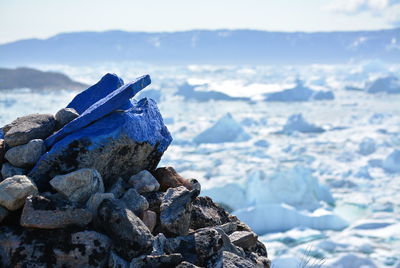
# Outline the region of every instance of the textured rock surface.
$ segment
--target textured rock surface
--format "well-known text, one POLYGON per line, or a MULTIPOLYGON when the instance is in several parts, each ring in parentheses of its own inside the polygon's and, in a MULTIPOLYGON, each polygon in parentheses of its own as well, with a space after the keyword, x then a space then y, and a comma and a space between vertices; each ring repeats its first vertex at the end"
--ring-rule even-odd
POLYGON ((48 188, 48 181, 53 177, 59 174, 67 173, 80 168, 93 168, 99 171, 106 187, 110 186, 115 179, 119 177, 126 178, 145 169, 154 170, 160 160, 162 153, 166 150, 172 139, 163 121, 156 105, 152 100, 142 99, 134 109, 124 112, 114 112, 75 133, 69 135, 57 143, 45 154, 40 159, 30 174, 40 189, 48 188))
POLYGON ((153 173, 154 177, 156 178, 160 185, 160 190, 163 191, 167 191, 169 187, 170 188, 174 188, 180 186, 184 186, 190 190, 192 189, 190 182, 186 179, 177 173, 173 167, 160 167, 162 168, 157 168, 153 173))
POLYGON ((115 197, 113 193, 96 193, 90 197, 86 204, 86 208, 94 215, 92 216, 96 216, 98 208, 102 201, 106 199, 114 199, 115 197))
POLYGON ((25 144, 17 146, 11 148, 6 152, 5 157, 12 165, 21 168, 26 168, 33 167, 37 161, 38 161, 42 154, 45 154, 46 148, 43 140, 39 139, 34 139, 25 144))
POLYGON ((150 210, 147 210, 142 213, 142 217, 141 218, 143 222, 148 228, 152 233, 157 223, 157 214, 154 212, 150 210))
POLYGON ((12 165, 9 163, 3 163, 1 170, 1 174, 3 178, 3 179, 11 177, 17 175, 22 175, 26 174, 26 170, 21 168, 16 167, 12 165))
POLYGON ((110 240, 105 235, 92 231, 76 231, 68 229, 49 230, 29 229, 23 230, 19 228, 0 227, 0 252, 2 267, 94 267, 106 267, 110 248, 110 240))
POLYGON ((39 193, 36 187, 33 183, 27 176, 21 175, 17 175, 3 180, 0 184, 0 205, 12 211, 20 208, 24 205, 26 197, 39 193))
POLYGON ((50 137, 45 140, 46 144, 49 148, 55 143, 60 140, 67 135, 87 126, 93 122, 118 109, 128 102, 133 96, 145 87, 151 83, 150 76, 146 75, 136 79, 136 80, 125 85, 115 90, 105 97, 101 99, 92 105, 88 108, 77 118, 66 125, 61 129, 50 137))
POLYGON ((143 212, 144 211, 148 209, 149 205, 146 199, 137 192, 134 188, 130 188, 123 196, 120 201, 123 201, 127 208, 134 212, 138 216, 142 214, 143 212))
POLYGON ((53 188, 73 202, 85 202, 89 199, 92 194, 104 192, 104 187, 102 179, 100 174, 94 169, 85 168, 63 175, 59 175, 53 178, 50 183, 53 188))
POLYGON ((183 235, 187 234, 190 225, 191 209, 191 202, 193 197, 193 193, 188 190, 185 187, 181 186, 176 188, 170 188, 163 197, 160 209, 160 218, 161 226, 164 232, 169 235, 183 235))
POLYGON ((257 242, 257 236, 254 232, 244 231, 238 231, 234 232, 230 235, 229 236, 230 241, 235 245, 245 249, 248 248, 255 246, 255 245, 257 242))
POLYGON ((126 208, 123 202, 115 199, 111 200, 106 199, 100 204, 95 222, 99 229, 103 230, 113 240, 116 253, 122 257, 129 260, 142 254, 151 252, 153 237, 149 230, 143 222, 130 210, 126 208))
POLYGON ((154 268, 171 268, 175 267, 181 262, 182 258, 181 254, 177 253, 173 254, 167 255, 166 254, 162 255, 147 255, 132 259, 131 263, 130 264, 130 268, 145 268, 149 267, 154 268))
POLYGON ((2 162, 3 163, 5 152, 6 152, 5 147, 5 143, 4 139, 0 139, 0 166, 2 162))
POLYGON ((73 120, 79 116, 78 112, 75 109, 71 108, 64 108, 60 110, 55 114, 56 124, 57 129, 59 129, 73 120))
POLYGON ((33 114, 21 117, 20 117, 15 120, 2 128, 5 134, 4 139, 7 145, 11 147, 28 143, 31 139, 45 139, 52 134, 56 126, 56 122, 54 116, 50 114, 33 114))
POLYGON ((144 170, 130 177, 128 183, 132 186, 140 193, 151 192, 156 191, 158 190, 160 186, 158 182, 150 172, 146 170, 144 170))
POLYGON ((217 205, 208 197, 198 197, 193 201, 192 206, 193 208, 191 214, 191 224, 190 228, 196 229, 213 226, 221 225, 229 222, 228 214, 221 207, 217 205))
POLYGON ((91 222, 92 218, 92 213, 85 209, 75 207, 74 205, 68 202, 64 202, 60 200, 47 198, 42 196, 31 196, 26 199, 20 222, 21 226, 29 228, 52 229, 64 228, 73 225, 77 225, 84 226, 91 222))
POLYGON ((220 268, 253 268, 256 266, 252 262, 244 258, 232 253, 227 251, 223 251, 218 257, 215 261, 209 264, 209 267, 220 268))
POLYGON ((0 206, 0 223, 5 219, 3 218, 7 217, 8 213, 8 211, 4 208, 0 206))
POLYGON ((118 179, 114 181, 112 185, 110 187, 109 186, 107 191, 114 194, 115 197, 118 198, 122 197, 122 196, 125 192, 125 188, 126 190, 127 186, 125 182, 122 178, 119 177, 118 179))

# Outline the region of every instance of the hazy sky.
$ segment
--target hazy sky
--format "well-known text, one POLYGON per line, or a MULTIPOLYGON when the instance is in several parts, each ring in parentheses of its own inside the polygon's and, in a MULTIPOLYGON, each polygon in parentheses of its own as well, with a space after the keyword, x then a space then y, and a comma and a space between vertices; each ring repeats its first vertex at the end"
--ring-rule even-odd
POLYGON ((195 29, 255 29, 275 31, 321 31, 344 30, 364 30, 390 28, 400 26, 400 0, 140 0, 115 0, 111 1, 101 0, 0 0, 0 43, 29 38, 46 38, 61 32, 84 31, 99 31, 119 29, 130 31, 177 31, 195 29))

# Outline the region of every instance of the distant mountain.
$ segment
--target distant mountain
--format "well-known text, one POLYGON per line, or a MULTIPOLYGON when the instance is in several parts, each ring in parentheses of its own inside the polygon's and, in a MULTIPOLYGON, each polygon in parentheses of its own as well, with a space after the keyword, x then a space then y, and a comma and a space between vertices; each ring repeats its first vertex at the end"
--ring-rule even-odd
POLYGON ((389 62, 400 62, 400 28, 387 30, 369 31, 335 32, 321 32, 313 33, 295 32, 291 33, 248 30, 197 30, 181 32, 159 33, 129 32, 119 31, 63 33, 45 40, 33 39, 28 39, 0 45, 0 65, 11 64, 28 64, 45 63, 68 64, 85 64, 109 61, 115 62, 122 61, 139 61, 151 63, 169 64, 281 64, 346 63, 350 61, 377 59, 389 62))
POLYGON ((63 74, 54 72, 45 72, 29 68, 22 68, 10 69, 0 68, 0 90, 3 89, 27 88, 36 89, 72 89, 70 90, 79 89, 84 89, 87 85, 71 80, 69 77, 63 74))

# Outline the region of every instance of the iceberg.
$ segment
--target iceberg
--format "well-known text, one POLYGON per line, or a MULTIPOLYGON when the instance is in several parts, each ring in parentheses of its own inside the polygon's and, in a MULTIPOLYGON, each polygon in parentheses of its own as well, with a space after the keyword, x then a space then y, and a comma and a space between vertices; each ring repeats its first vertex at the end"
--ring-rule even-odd
POLYGON ((387 158, 383 161, 382 166, 385 171, 389 173, 399 173, 400 171, 400 150, 394 150, 391 154, 387 156, 387 158))
POLYGON ((299 114, 294 114, 289 117, 286 123, 283 128, 282 132, 288 134, 290 134, 294 132, 309 133, 321 133, 325 131, 323 128, 317 126, 310 123, 306 121, 301 113, 299 114))
POLYGON ((246 141, 250 139, 250 135, 246 133, 242 126, 238 122, 234 120, 234 119, 229 112, 221 118, 212 126, 196 136, 193 140, 196 144, 209 143, 213 143, 236 142, 241 142, 246 141))
POLYGON ((390 94, 400 94, 400 79, 396 77, 392 76, 387 76, 389 77, 379 78, 377 79, 371 83, 366 87, 366 92, 374 94, 376 93, 380 93, 382 92, 390 94))

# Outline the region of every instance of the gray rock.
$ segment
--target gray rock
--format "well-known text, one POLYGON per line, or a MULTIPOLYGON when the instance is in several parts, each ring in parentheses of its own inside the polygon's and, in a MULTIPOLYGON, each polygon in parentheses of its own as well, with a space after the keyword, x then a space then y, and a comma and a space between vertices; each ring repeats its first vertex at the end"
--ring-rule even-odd
POLYGON ((160 187, 159 183, 158 182, 155 178, 150 172, 146 170, 143 170, 138 173, 130 177, 128 183, 136 189, 139 193, 143 193, 157 191, 160 187))
POLYGON ((149 268, 147 267, 156 268, 169 268, 167 267, 173 268, 177 266, 182 260, 182 258, 181 254, 177 253, 173 254, 167 255, 147 255, 141 256, 137 258, 132 259, 130 264, 130 268, 149 268))
POLYGON ((109 189, 106 191, 114 194, 115 198, 121 198, 125 192, 126 186, 126 185, 123 179, 119 177, 109 188, 109 189))
POLYGON ((151 192, 147 193, 144 193, 143 196, 145 197, 149 204, 149 209, 157 213, 158 214, 160 214, 160 208, 162 201, 163 198, 165 194, 164 192, 151 192))
POLYGON ((49 230, 29 229, 24 230, 7 227, 0 227, 0 267, 84 267, 90 268, 99 267, 106 268, 111 245, 110 239, 105 235, 92 231, 78 231, 72 232, 66 229, 49 230))
POLYGON ((92 194, 104 192, 104 187, 102 179, 100 174, 94 169, 85 168, 64 175, 60 175, 56 176, 50 181, 50 185, 58 192, 66 197, 73 202, 85 202, 89 199, 92 194))
POLYGON ((15 167, 9 163, 3 163, 1 170, 1 174, 3 178, 4 179, 17 175, 24 175, 26 174, 26 170, 21 168, 15 167))
POLYGON ((163 233, 159 233, 154 237, 152 245, 153 247, 153 251, 152 249, 151 255, 162 255, 165 253, 164 248, 165 250, 165 245, 167 241, 167 239, 163 233))
POLYGON ((151 231, 149 232, 153 232, 154 229, 157 223, 157 214, 154 212, 150 210, 146 210, 142 212, 141 218, 143 222, 148 228, 151 231))
POLYGON ((113 240, 115 252, 122 257, 129 260, 143 254, 151 253, 153 236, 143 222, 129 209, 125 205, 122 201, 115 199, 105 199, 99 206, 97 215, 95 219, 95 226, 108 235, 113 240))
POLYGON ((0 166, 3 163, 4 157, 6 151, 4 139, 0 139, 0 166))
POLYGON ((108 264, 108 268, 129 268, 129 263, 119 256, 113 251, 111 251, 109 258, 108 264))
POLYGON ((149 205, 146 199, 137 192, 134 188, 130 188, 123 196, 120 201, 123 201, 127 208, 134 212, 138 216, 142 214, 143 212, 144 211, 148 209, 149 205))
POLYGON ((86 204, 86 208, 95 216, 97 213, 98 207, 104 199, 113 199, 115 198, 114 194, 110 193, 96 193, 90 197, 86 204))
POLYGON ((41 196, 29 196, 26 200, 22 213, 20 221, 21 226, 28 228, 51 229, 56 229, 63 228, 74 225, 85 226, 91 222, 92 218, 92 213, 85 209, 79 208, 68 202, 64 202, 61 200, 51 199, 41 196))
POLYGON ((27 176, 21 175, 16 175, 3 180, 0 184, 0 205, 12 211, 16 210, 20 208, 24 205, 26 197, 30 195, 34 195, 38 193, 38 191, 35 185, 27 176))
POLYGON ((34 139, 25 144, 17 146, 11 148, 6 152, 5 157, 11 164, 17 167, 24 168, 28 168, 34 166, 39 159, 41 155, 45 154, 46 148, 43 140, 39 139, 34 139))
POLYGON ((177 266, 175 267, 178 268, 200 268, 200 267, 193 264, 189 262, 184 261, 182 262, 177 266))
POLYGON ((256 267, 254 263, 244 258, 227 251, 223 251, 218 257, 216 260, 209 263, 208 267, 219 268, 252 268, 256 267))
POLYGON ((4 139, 7 145, 11 147, 28 143, 31 140, 36 139, 40 139, 44 140, 54 132, 56 123, 54 116, 50 114, 32 114, 26 116, 20 117, 15 120, 11 123, 3 127, 4 135, 5 133, 4 139))
POLYGON ((229 235, 230 234, 236 231, 237 229, 237 224, 234 222, 230 222, 223 224, 219 226, 218 227, 222 229, 225 233, 229 235))
POLYGON ((169 188, 163 198, 160 209, 160 222, 162 230, 168 235, 172 235, 176 236, 181 235, 186 235, 189 229, 191 217, 191 202, 193 197, 193 193, 183 186, 180 186, 176 188, 169 188))
POLYGON ((245 249, 250 248, 256 245, 258 236, 254 232, 244 231, 237 231, 235 232, 234 232, 230 235, 229 236, 230 241, 235 245, 245 249))
POLYGON ((191 221, 190 228, 195 230, 206 227, 217 226, 224 224, 229 222, 229 216, 224 209, 217 205, 208 197, 198 197, 193 200, 192 204, 191 221))
POLYGON ((63 108, 57 112, 55 116, 56 124, 57 129, 59 129, 76 118, 80 116, 79 115, 74 108, 63 108))
POLYGON ((6 218, 8 214, 8 210, 0 206, 0 223, 6 218))

